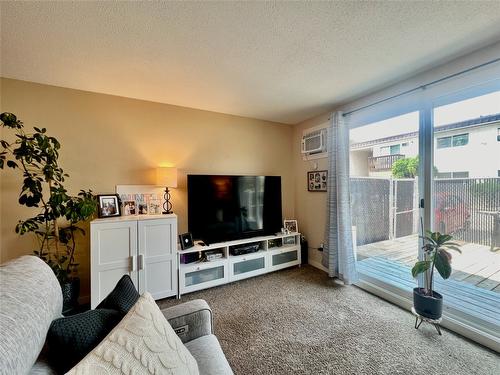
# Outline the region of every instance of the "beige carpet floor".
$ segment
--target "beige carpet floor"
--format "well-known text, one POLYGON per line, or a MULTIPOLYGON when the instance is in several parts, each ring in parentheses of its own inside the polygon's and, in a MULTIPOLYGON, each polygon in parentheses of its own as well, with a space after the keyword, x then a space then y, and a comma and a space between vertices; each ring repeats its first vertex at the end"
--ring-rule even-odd
MULTIPOLYGON (((483 374, 487 375, 500 374, 500 356, 493 352, 446 330, 439 337, 433 327, 422 325, 418 331, 414 329, 414 318, 410 313, 356 287, 346 287, 335 284, 321 271, 309 266, 281 271, 183 296, 181 302, 198 298, 204 298, 213 309, 216 334, 235 374, 398 374, 455 374, 462 375, 483 374)), ((159 302, 161 308, 177 304, 178 300, 168 299, 159 302)))

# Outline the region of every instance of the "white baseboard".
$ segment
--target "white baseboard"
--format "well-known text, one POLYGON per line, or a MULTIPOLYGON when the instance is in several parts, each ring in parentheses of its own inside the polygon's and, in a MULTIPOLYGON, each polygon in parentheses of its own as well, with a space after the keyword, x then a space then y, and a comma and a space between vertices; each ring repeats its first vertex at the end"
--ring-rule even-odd
POLYGON ((325 267, 319 262, 312 260, 308 260, 308 263, 312 266, 323 271, 328 272, 328 269, 325 267))

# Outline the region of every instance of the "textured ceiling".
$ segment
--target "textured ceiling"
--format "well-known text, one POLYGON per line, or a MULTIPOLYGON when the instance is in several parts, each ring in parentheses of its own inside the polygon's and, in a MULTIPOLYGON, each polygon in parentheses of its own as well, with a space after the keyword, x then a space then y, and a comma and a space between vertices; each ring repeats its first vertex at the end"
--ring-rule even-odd
POLYGON ((54 85, 289 123, 296 123, 330 109, 336 105, 457 56, 471 51, 500 39, 500 2, 431 2, 167 2, 1 2, 2 76, 54 85))

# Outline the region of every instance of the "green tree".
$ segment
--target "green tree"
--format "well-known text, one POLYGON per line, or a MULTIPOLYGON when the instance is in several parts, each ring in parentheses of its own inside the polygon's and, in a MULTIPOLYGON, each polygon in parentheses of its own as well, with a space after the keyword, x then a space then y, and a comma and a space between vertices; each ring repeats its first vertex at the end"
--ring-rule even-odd
POLYGON ((33 133, 25 132, 24 124, 13 114, 5 112, 0 115, 0 126, 14 133, 14 141, 0 140, 0 171, 6 167, 19 171, 23 178, 18 201, 22 206, 39 209, 35 216, 19 221, 15 229, 18 234, 34 233, 39 240, 39 248, 33 252, 50 266, 62 285, 68 281, 72 274, 76 273, 78 265, 75 261, 75 253, 76 247, 75 234, 84 232, 77 224, 91 218, 96 210, 96 202, 95 198, 90 190, 81 190, 76 197, 69 195, 63 184, 68 176, 58 164, 60 144, 57 139, 48 135, 46 129, 34 127, 33 133))
POLYGON ((419 160, 418 156, 411 158, 406 158, 400 159, 394 162, 392 166, 392 176, 395 178, 415 178, 418 174, 419 160))

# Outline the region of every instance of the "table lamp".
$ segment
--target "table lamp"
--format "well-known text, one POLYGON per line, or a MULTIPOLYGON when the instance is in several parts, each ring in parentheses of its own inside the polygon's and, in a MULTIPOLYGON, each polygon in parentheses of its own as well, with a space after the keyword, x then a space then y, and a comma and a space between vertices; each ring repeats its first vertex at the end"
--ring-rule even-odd
POLYGON ((163 204, 163 214, 169 214, 173 213, 172 209, 172 205, 170 201, 171 196, 168 188, 177 188, 177 168, 173 167, 158 167, 157 170, 157 186, 165 186, 165 190, 164 197, 165 200, 163 204))

